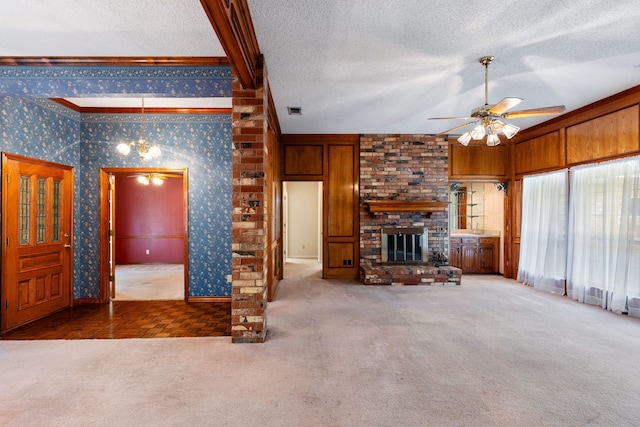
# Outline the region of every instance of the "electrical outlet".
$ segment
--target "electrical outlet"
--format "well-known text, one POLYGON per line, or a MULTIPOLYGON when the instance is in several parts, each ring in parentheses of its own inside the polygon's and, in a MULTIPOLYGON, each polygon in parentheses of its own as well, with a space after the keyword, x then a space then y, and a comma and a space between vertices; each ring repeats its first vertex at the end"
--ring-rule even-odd
POLYGON ((232 282, 232 275, 227 275, 226 278, 227 282, 230 283, 232 282))
POLYGON ((149 249, 146 249, 146 254, 149 255, 150 253, 149 249))

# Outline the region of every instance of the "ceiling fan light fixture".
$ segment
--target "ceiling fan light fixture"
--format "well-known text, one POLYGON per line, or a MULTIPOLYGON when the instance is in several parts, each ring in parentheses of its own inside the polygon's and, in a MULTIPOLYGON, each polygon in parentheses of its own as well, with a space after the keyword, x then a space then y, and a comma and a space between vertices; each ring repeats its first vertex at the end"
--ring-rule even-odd
POLYGON ((510 139, 517 134, 520 129, 520 128, 514 125, 510 124, 504 124, 503 128, 502 126, 502 131, 508 139, 510 139))
POLYGON ((475 140, 482 140, 486 134, 484 124, 480 124, 474 128, 470 133, 472 138, 475 140))
POLYGON ((494 133, 487 135, 487 143, 486 141, 487 146, 495 146, 500 144, 500 140, 498 135, 494 133))
POLYGON ((164 184, 164 178, 163 174, 151 173, 143 173, 141 174, 136 174, 131 177, 135 177, 138 182, 143 185, 147 186, 151 184, 158 186, 164 184))
POLYGON ((481 140, 488 135, 487 141, 487 145, 492 146, 498 145, 500 142, 499 133, 505 134, 506 138, 511 139, 519 132, 520 128, 514 125, 506 124, 499 119, 534 117, 559 114, 565 111, 565 106, 561 105, 507 112, 512 108, 522 102, 523 98, 513 97, 505 97, 496 104, 489 104, 488 97, 488 89, 489 85, 488 72, 488 67, 494 59, 493 55, 482 56, 479 61, 485 67, 485 80, 484 89, 485 101, 484 105, 472 109, 471 113, 469 117, 441 117, 429 118, 429 120, 475 120, 449 129, 438 134, 447 134, 463 127, 469 126, 480 121, 480 125, 462 135, 458 140, 462 145, 468 145, 470 139, 481 140))
POLYGON ((465 132, 464 134, 460 136, 457 140, 463 145, 466 146, 468 146, 469 142, 471 141, 472 137, 470 132, 465 132))

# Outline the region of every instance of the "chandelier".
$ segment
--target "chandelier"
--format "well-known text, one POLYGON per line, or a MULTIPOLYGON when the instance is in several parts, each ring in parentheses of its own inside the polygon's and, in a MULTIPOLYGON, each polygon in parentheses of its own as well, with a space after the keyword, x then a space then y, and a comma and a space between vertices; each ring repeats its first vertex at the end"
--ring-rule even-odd
POLYGON ((141 132, 140 137, 137 141, 133 141, 128 143, 121 143, 117 146, 117 150, 123 155, 127 155, 131 152, 131 148, 137 146, 137 151, 141 161, 149 160, 161 156, 161 149, 156 145, 151 145, 145 138, 144 105, 144 98, 142 98, 141 119, 141 132))

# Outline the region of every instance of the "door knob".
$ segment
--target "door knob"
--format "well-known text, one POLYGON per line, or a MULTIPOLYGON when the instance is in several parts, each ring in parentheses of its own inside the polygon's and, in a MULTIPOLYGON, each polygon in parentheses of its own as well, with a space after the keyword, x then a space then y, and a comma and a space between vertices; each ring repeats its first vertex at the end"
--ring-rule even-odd
POLYGON ((63 246, 66 248, 70 248, 72 246, 69 244, 64 244, 63 246))

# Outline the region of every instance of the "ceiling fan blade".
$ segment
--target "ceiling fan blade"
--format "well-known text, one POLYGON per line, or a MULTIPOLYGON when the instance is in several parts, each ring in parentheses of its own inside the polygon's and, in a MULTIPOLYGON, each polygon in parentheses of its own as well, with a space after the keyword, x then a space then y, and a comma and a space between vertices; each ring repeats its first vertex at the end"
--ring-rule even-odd
POLYGON ((566 107, 563 105, 559 105, 557 106, 545 107, 533 109, 515 111, 508 113, 501 114, 503 118, 520 118, 541 116, 559 114, 565 111, 566 107))
POLYGON ((455 130, 474 124, 478 122, 480 120, 473 120, 475 121, 465 123, 454 127, 444 131, 438 133, 437 135, 447 134, 455 130))
POLYGON ((428 118, 428 120, 471 120, 475 118, 473 117, 436 117, 432 118, 428 118))
POLYGON ((499 115, 512 108, 517 105, 523 101, 523 99, 515 97, 506 97, 496 104, 490 109, 488 111, 490 114, 499 115))

